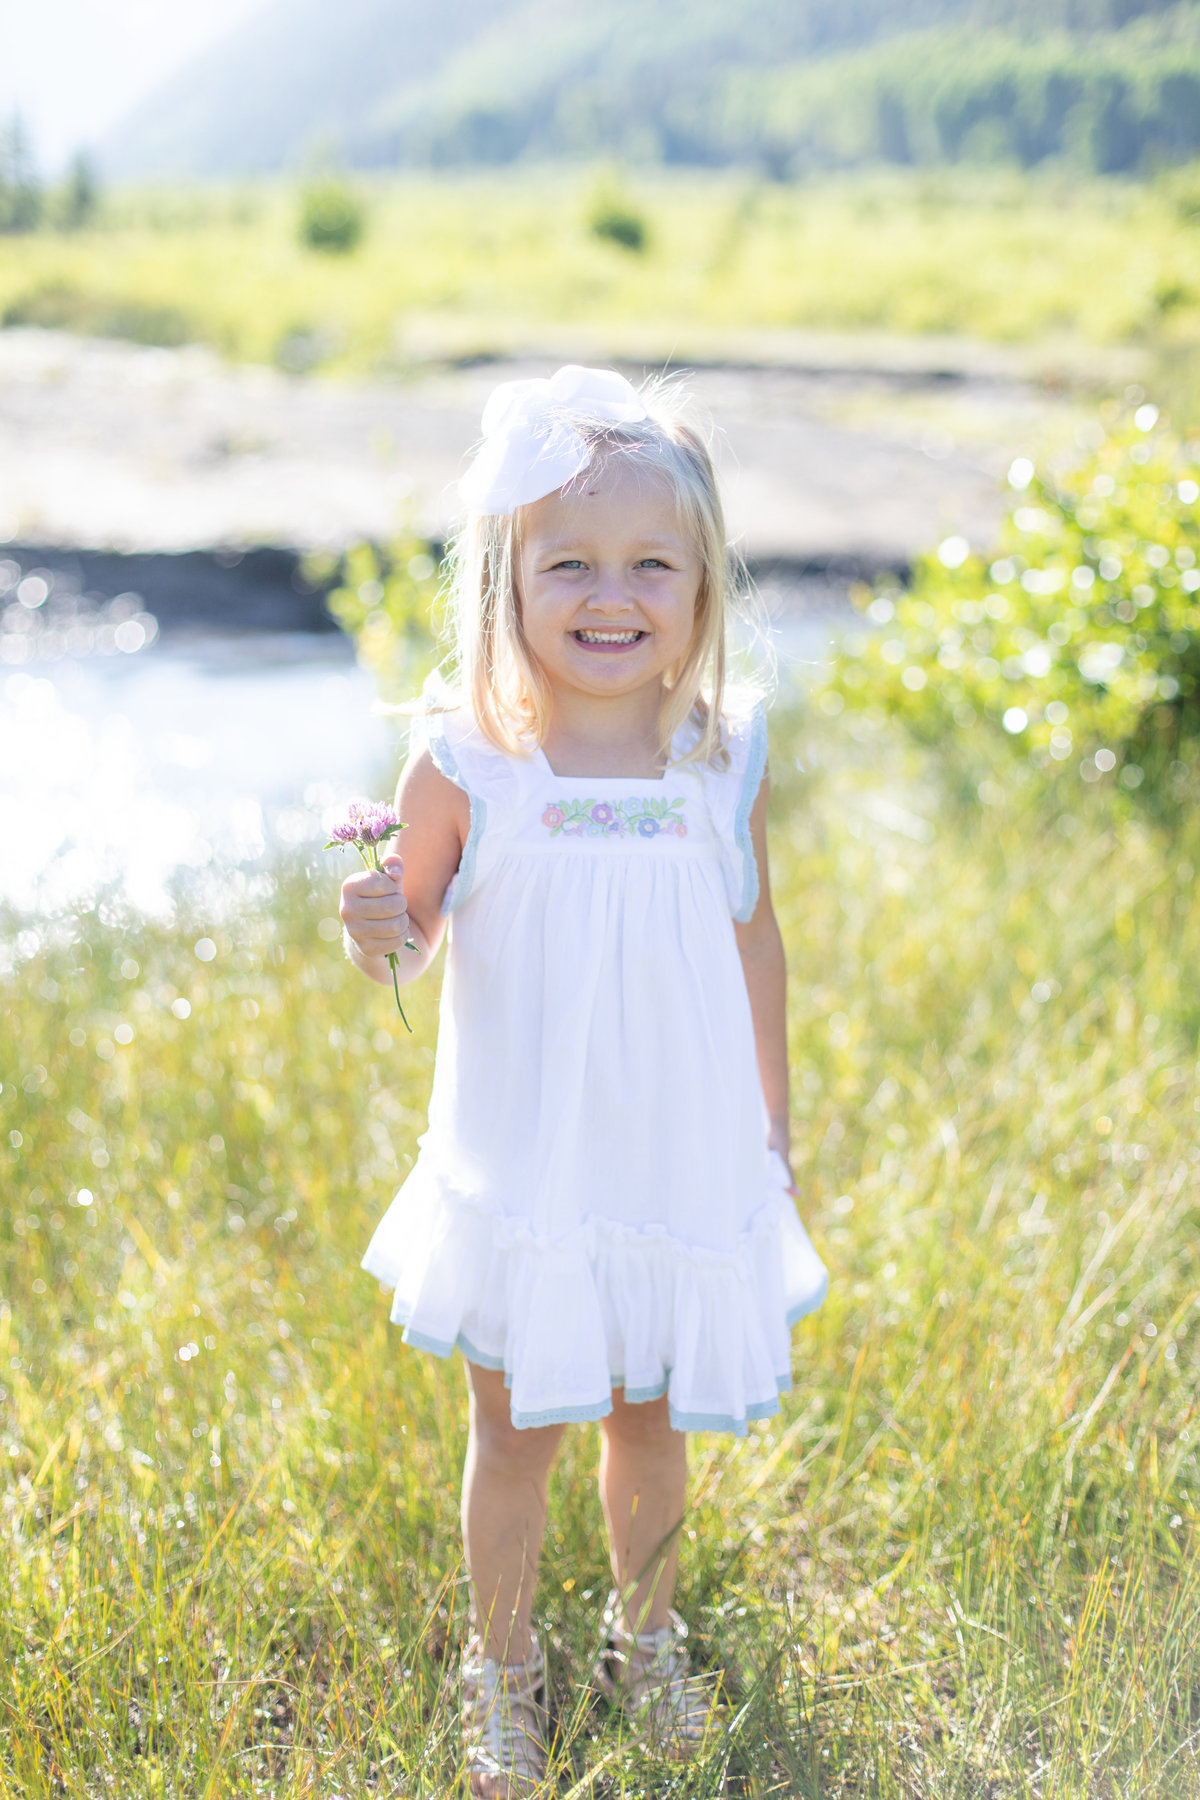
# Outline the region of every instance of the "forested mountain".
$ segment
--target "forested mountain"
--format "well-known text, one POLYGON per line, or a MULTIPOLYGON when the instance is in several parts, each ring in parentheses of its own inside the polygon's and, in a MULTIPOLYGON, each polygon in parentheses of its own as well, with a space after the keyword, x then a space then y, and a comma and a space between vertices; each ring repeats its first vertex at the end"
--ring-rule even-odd
POLYGON ((439 0, 270 0, 260 12, 140 106, 101 149, 109 171, 122 175, 218 175, 276 171, 320 153, 362 167, 492 164, 566 157, 701 164, 752 163, 780 175, 877 159, 921 162, 1065 157, 1085 168, 1119 171, 1200 155, 1200 4, 1145 0, 439 0))

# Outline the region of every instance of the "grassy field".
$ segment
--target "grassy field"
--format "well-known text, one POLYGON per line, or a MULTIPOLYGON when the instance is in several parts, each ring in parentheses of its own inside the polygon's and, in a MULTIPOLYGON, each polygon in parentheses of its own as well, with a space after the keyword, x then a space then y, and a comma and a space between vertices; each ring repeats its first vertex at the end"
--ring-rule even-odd
POLYGON ((587 227, 600 190, 586 171, 410 178, 361 183, 369 215, 364 244, 348 257, 309 251, 297 242, 297 193, 283 185, 113 195, 99 229, 0 240, 0 318, 171 343, 198 339, 235 358, 346 370, 401 369, 430 355, 483 353, 526 343, 537 328, 594 332, 605 347, 628 344, 644 355, 690 354, 713 334, 802 329, 960 334, 1024 344, 1074 336, 1093 346, 1200 338, 1200 239, 1186 173, 1153 185, 1004 172, 890 172, 778 186, 733 174, 630 176, 623 195, 649 229, 643 254, 597 239, 587 227))
MULTIPOLYGON (((790 958, 797 1164, 806 1220, 833 1273, 831 1299, 796 1332, 794 1393, 745 1443, 697 1437, 680 1595, 701 1661, 728 1671, 729 1725, 690 1773, 653 1768, 585 1692, 605 1576, 591 1427, 571 1434, 558 1469, 540 1600, 560 1724, 560 1795, 743 1795, 891 1800, 1153 1800, 1200 1791, 1200 1481, 1197 1077, 1200 830, 1160 837, 1096 789, 1060 818, 993 786, 988 807, 961 812, 898 740, 780 712, 775 722, 775 879, 790 958)), ((399 1032, 390 996, 354 976, 331 938, 337 871, 325 865, 223 923, 182 911, 169 929, 100 911, 9 940, 17 958, 0 985, 0 1155, 5 1156, 0 1371, 4 1480, 0 1628, 0 1796, 444 1796, 455 1792, 452 1678, 465 1609, 455 1498, 466 1421, 461 1369, 403 1349, 357 1256, 415 1149, 432 1065, 436 993, 413 993, 411 1039, 399 1032)))

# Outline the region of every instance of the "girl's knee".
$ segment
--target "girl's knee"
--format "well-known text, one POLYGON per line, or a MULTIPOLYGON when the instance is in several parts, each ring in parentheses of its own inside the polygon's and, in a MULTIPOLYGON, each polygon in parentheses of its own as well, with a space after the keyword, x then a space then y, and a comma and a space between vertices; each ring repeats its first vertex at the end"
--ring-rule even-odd
POLYGON ((669 1403, 666 1397, 644 1402, 628 1402, 620 1390, 614 1390, 612 1398, 612 1412, 601 1422, 605 1435, 625 1447, 646 1452, 656 1452, 664 1456, 686 1458, 686 1439, 684 1434, 673 1429, 670 1419, 669 1403))
POLYGON ((518 1429, 512 1422, 508 1391, 499 1372, 471 1367, 469 1376, 472 1397, 471 1432, 476 1457, 509 1473, 539 1476, 549 1471, 565 1428, 559 1425, 518 1429))

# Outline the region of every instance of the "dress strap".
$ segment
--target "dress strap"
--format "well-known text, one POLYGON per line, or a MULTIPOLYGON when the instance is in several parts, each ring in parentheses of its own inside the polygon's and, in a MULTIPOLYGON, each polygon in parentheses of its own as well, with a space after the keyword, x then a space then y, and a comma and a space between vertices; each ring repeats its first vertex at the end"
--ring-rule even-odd
POLYGON ((763 704, 757 703, 749 710, 724 717, 724 741, 729 761, 726 770, 704 772, 711 816, 721 842, 729 900, 733 917, 741 923, 750 920, 758 901, 760 881, 750 830, 750 816, 765 773, 767 757, 767 731, 763 704))
POLYGON ((417 725, 437 769, 467 795, 470 808, 470 826, 458 869, 443 898, 442 913, 449 914, 465 901, 475 886, 490 813, 501 818, 512 802, 517 775, 515 760, 490 743, 466 706, 430 697, 424 712, 417 725))

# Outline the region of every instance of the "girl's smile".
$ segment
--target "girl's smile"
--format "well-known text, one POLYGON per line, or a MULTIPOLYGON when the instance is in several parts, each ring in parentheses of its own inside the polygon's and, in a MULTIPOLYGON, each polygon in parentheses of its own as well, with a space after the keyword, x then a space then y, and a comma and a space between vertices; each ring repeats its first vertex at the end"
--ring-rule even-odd
POLYGON ((640 630, 635 630, 620 632, 603 632, 593 629, 581 628, 574 633, 577 642, 589 648, 612 651, 627 648, 642 641, 647 634, 640 630))

